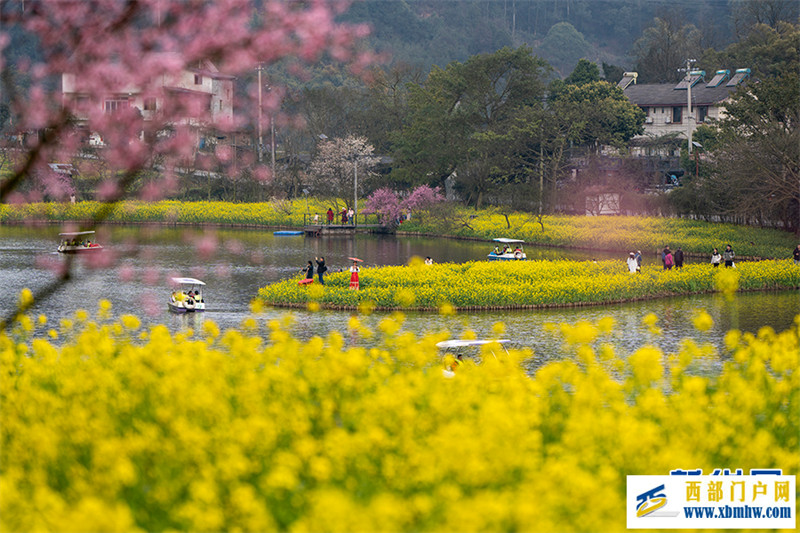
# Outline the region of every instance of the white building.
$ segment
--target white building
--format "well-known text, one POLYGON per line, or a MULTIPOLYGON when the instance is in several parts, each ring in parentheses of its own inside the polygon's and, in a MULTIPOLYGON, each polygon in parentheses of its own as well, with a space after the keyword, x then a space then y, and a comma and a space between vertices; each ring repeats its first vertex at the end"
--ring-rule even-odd
MULTIPOLYGON (((112 113, 120 109, 135 107, 141 112, 144 120, 149 120, 163 106, 164 98, 169 93, 183 93, 206 99, 213 123, 233 119, 233 76, 220 73, 216 67, 208 61, 203 61, 195 68, 187 69, 173 76, 160 76, 147 91, 148 97, 143 94, 143 88, 131 86, 110 91, 100 100, 91 101, 90 95, 81 91, 75 75, 67 73, 62 75, 62 92, 63 104, 71 107, 79 125, 85 125, 88 120, 90 110, 99 108, 106 113, 112 113)), ((193 117, 186 117, 190 123, 193 117)))
POLYGON ((705 82, 705 71, 692 71, 688 77, 677 84, 636 84, 637 73, 627 73, 618 84, 631 102, 637 105, 645 111, 646 117, 644 126, 645 134, 632 140, 634 145, 643 138, 654 138, 673 133, 686 139, 700 125, 710 119, 719 119, 724 117, 724 104, 737 89, 749 76, 750 69, 737 69, 732 78, 728 70, 717 71, 711 81, 705 82), (691 110, 688 108, 691 97, 691 110))

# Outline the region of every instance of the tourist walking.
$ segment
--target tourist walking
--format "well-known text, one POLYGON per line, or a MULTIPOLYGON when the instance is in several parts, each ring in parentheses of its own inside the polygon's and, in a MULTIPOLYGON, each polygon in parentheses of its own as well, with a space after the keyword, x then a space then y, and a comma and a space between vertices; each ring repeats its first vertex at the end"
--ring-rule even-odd
POLYGON ((722 257, 726 267, 735 267, 734 259, 735 255, 730 244, 728 244, 723 252, 722 257))
POLYGON ((343 224, 347 224, 348 220, 348 217, 346 208, 343 208, 341 212, 341 223, 343 224))
POLYGON ((351 276, 349 289, 354 290, 359 290, 359 268, 357 262, 354 261, 352 266, 350 268, 351 276))
POLYGON ((313 218, 313 224, 315 225, 319 225, 319 216, 316 212, 313 218))
POLYGON ((641 272, 642 256, 641 251, 637 250, 635 256, 635 257, 637 264, 637 272, 641 272))
POLYGON ((329 207, 328 211, 327 212, 327 221, 328 225, 331 225, 333 223, 334 215, 333 209, 329 207))
POLYGON ((630 273, 636 273, 638 268, 638 265, 635 257, 635 253, 634 252, 630 252, 627 261, 627 265, 630 273))
POLYGON ((661 255, 662 261, 662 265, 665 270, 667 269, 666 258, 667 254, 672 255, 671 253, 670 246, 666 245, 663 250, 661 255))
POLYGON ((719 253, 717 248, 714 248, 712 254, 711 259, 711 263, 714 268, 720 267, 719 266, 721 262, 722 258, 722 257, 719 253))
POLYGON ((355 221, 354 220, 355 212, 353 208, 351 207, 348 211, 348 219, 352 225, 355 221))
POLYGON ((682 247, 678 247, 675 252, 674 255, 674 261, 676 269, 678 269, 682 268, 684 261, 684 253, 681 248, 682 247))
POLYGON ((674 258, 672 252, 671 252, 668 247, 666 250, 666 254, 664 260, 664 269, 669 270, 671 270, 674 265, 674 258))
POLYGON ((323 277, 325 272, 327 272, 327 266, 325 265, 325 261, 324 257, 314 257, 317 265, 317 269, 318 277, 320 284, 324 285, 324 279, 323 277))
POLYGON ((799 265, 800 265, 800 244, 798 244, 796 248, 793 251, 793 258, 794 264, 799 265))

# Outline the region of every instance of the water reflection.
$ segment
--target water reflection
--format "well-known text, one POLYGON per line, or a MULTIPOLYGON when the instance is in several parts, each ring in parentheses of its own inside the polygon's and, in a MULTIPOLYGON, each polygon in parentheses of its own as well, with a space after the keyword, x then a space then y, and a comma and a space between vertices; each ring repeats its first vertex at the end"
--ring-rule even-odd
MULTIPOLYGON (((98 235, 98 242, 108 246, 118 261, 119 269, 100 269, 79 260, 72 281, 54 294, 36 303, 35 311, 47 314, 51 328, 80 308, 94 313, 101 297, 112 302, 114 314, 135 313, 145 325, 164 324, 172 331, 202 328, 203 321, 212 320, 222 329, 235 328, 249 315, 249 303, 262 285, 298 275, 299 269, 309 260, 323 255, 330 269, 347 268, 349 256, 363 257, 368 265, 394 265, 407 263, 412 256, 432 256, 437 262, 483 260, 492 246, 485 242, 427 238, 396 238, 389 236, 359 236, 355 238, 307 238, 303 236, 274 236, 271 232, 251 230, 202 230, 112 227, 98 235), (168 279, 173 276, 191 276, 205 281, 206 313, 175 315, 167 312, 168 279)), ((610 341, 625 353, 651 342, 668 352, 676 351, 682 338, 689 337, 721 347, 724 333, 733 328, 754 332, 766 324, 779 331, 788 328, 800 310, 800 292, 790 292, 738 294, 732 301, 718 295, 682 297, 610 306, 527 311, 473 312, 451 316, 411 313, 405 317, 403 329, 419 334, 443 332, 457 338, 471 331, 479 337, 490 337, 495 322, 505 322, 507 336, 516 346, 533 349, 535 362, 559 355, 559 342, 545 331, 545 323, 595 321, 609 315, 618 324, 610 341), (706 309, 714 319, 714 327, 706 333, 696 332, 691 321, 697 308, 706 309), (654 338, 642 324, 642 318, 651 312, 657 314, 664 335, 654 338)), ((56 278, 46 265, 66 260, 55 252, 57 228, 0 227, 0 308, 4 316, 13 308, 21 288, 40 290, 56 278)), ((294 334, 303 340, 316 335, 326 337, 330 331, 346 331, 350 313, 328 311, 313 313, 301 311, 292 313, 295 318, 294 334)), ((619 254, 527 247, 528 257, 539 259, 612 259, 619 254)), ((285 310, 270 309, 258 317, 260 325, 287 315, 285 310)), ((365 325, 375 330, 384 313, 361 318, 365 325)), ((353 338, 352 343, 368 345, 376 340, 353 338)), ((644 259, 656 262, 658 257, 644 259)))

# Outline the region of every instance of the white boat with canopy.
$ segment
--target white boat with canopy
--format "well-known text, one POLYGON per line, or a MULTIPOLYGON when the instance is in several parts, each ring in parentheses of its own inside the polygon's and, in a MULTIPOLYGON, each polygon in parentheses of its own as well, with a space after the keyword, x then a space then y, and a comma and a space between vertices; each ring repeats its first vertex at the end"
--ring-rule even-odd
POLYGON ((67 232, 59 234, 59 245, 57 249, 58 253, 78 253, 93 252, 103 250, 103 246, 93 242, 95 231, 83 231, 79 232, 67 232))
POLYGON ((177 313, 200 312, 205 311, 205 303, 203 295, 203 288, 206 284, 204 282, 194 278, 174 277, 171 280, 175 287, 171 294, 168 304, 170 311, 177 313))
POLYGON ((493 251, 488 254, 488 260, 525 260, 527 257, 522 247, 524 241, 519 239, 499 238, 495 238, 493 241, 500 244, 496 245, 493 251))
POLYGON ((510 339, 493 339, 489 340, 473 339, 469 340, 465 339, 452 339, 450 340, 442 341, 436 344, 437 348, 444 351, 445 366, 443 373, 445 377, 453 377, 457 368, 463 363, 466 357, 469 357, 476 360, 480 359, 479 355, 482 347, 489 345, 489 353, 497 360, 499 355, 496 353, 493 345, 498 345, 507 356, 508 352, 503 344, 510 342, 510 339))

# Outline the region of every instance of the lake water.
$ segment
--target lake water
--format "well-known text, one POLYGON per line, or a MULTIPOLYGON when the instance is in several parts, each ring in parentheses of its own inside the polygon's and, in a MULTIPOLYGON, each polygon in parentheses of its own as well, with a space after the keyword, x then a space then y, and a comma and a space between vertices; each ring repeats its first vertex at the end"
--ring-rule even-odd
MULTIPOLYGON (((438 262, 484 260, 493 246, 485 242, 433 238, 380 236, 333 237, 277 236, 266 230, 229 230, 167 229, 144 227, 107 227, 95 239, 108 248, 100 254, 114 263, 114 268, 97 268, 83 257, 75 258, 72 280, 37 301, 33 312, 47 314, 50 328, 80 308, 95 314, 99 299, 110 300, 115 315, 126 313, 138 315, 145 325, 166 324, 173 332, 198 327, 206 320, 213 320, 221 329, 236 328, 249 314, 249 303, 261 286, 297 275, 300 269, 316 256, 324 256, 330 269, 347 268, 351 256, 361 257, 367 266, 406 264, 412 256, 431 257, 438 262), (206 282, 207 312, 185 316, 168 313, 166 304, 171 276, 196 277, 206 282)), ((719 295, 679 297, 609 306, 498 312, 471 312, 448 316, 425 313, 406 313, 403 329, 420 334, 446 331, 455 338, 470 330, 480 337, 489 337, 496 321, 506 323, 506 335, 514 346, 532 348, 537 362, 558 356, 560 342, 545 331, 545 323, 595 321, 608 315, 618 323, 611 341, 625 353, 649 342, 673 352, 686 336, 721 347, 724 334, 731 328, 754 332, 766 325, 779 331, 788 328, 800 311, 800 291, 737 294, 731 301, 719 295), (714 319, 714 327, 705 333, 696 332, 691 321, 697 309, 706 309, 714 319), (644 316, 652 312, 658 316, 663 335, 653 338, 641 321, 644 316)), ((52 269, 62 267, 70 258, 56 252, 58 228, 48 227, 30 228, 3 225, 0 229, 0 308, 4 318, 13 310, 19 291, 26 287, 38 294, 57 279, 52 269)), ((346 331, 351 313, 333 311, 311 312, 270 309, 257 316, 259 325, 291 314, 294 319, 293 334, 302 339, 335 331, 346 331)), ((530 247, 525 249, 530 259, 625 259, 624 254, 530 247)), ((373 330, 387 314, 377 313, 361 318, 373 330)), ((352 344, 370 345, 375 339, 348 338, 352 344)), ((659 262, 658 257, 646 257, 645 261, 659 262)))

